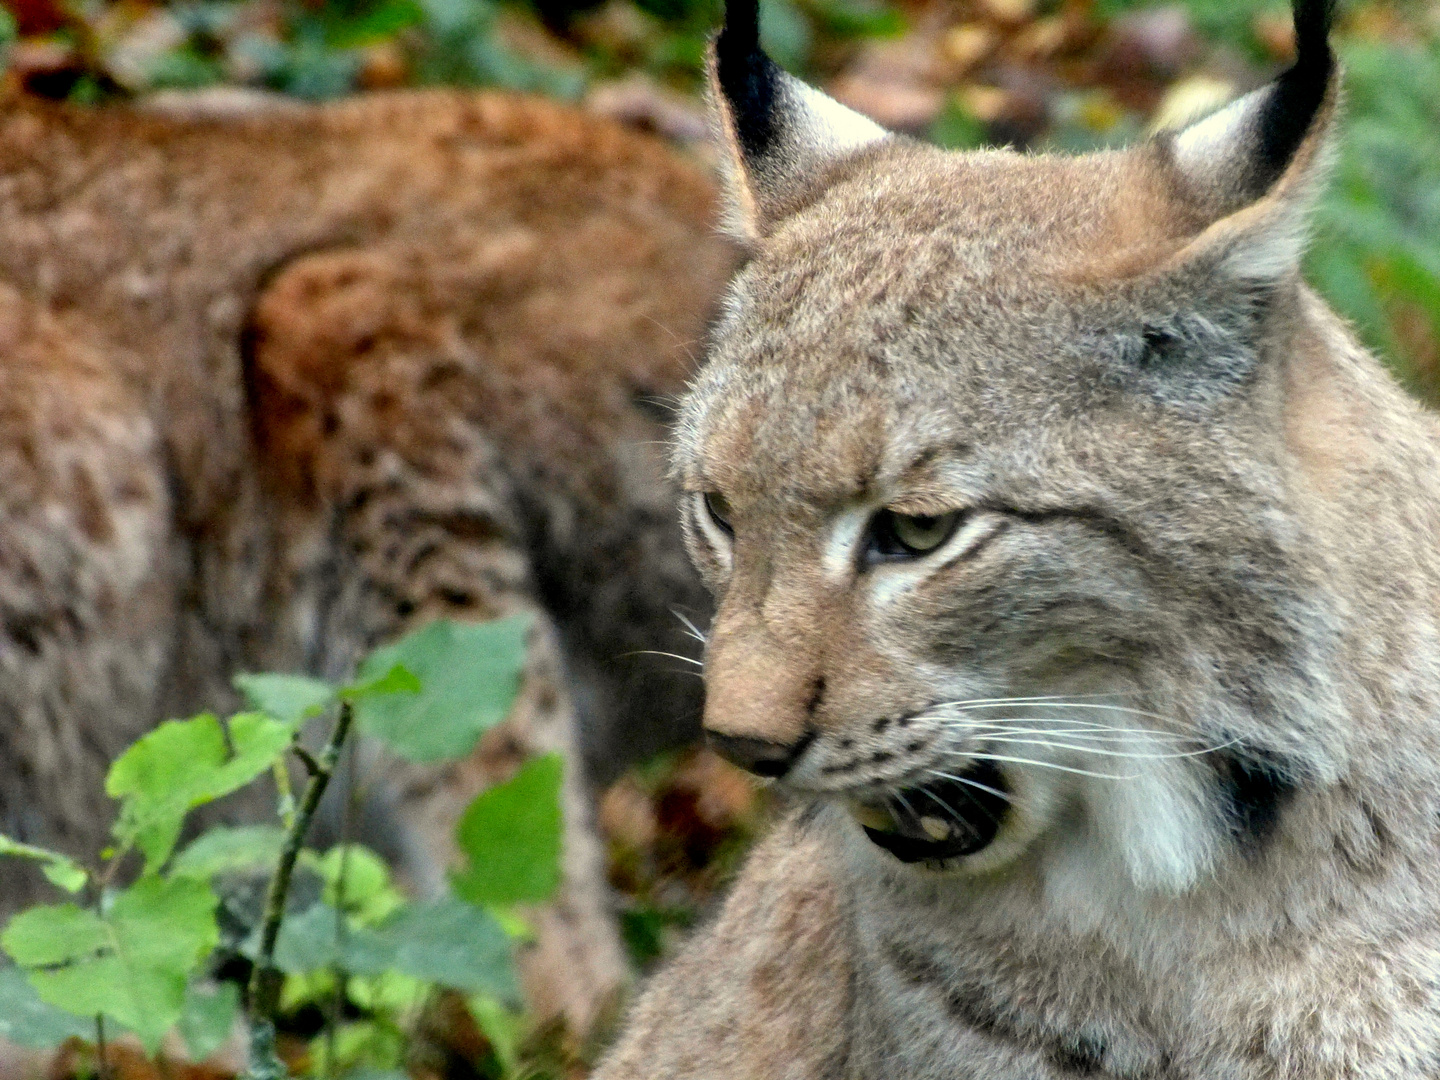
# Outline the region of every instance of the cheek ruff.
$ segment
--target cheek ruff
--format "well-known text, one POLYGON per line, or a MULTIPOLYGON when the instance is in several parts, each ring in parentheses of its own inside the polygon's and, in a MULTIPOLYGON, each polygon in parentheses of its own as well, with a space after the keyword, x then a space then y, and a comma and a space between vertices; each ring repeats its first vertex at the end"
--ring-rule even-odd
POLYGON ((903 862, 909 863, 947 860, 978 853, 994 840, 1009 804, 1009 793, 1003 776, 992 762, 978 762, 955 778, 902 790, 886 798, 878 814, 866 814, 876 825, 862 823, 867 838, 903 862), (884 826, 876 827, 885 816, 889 819, 884 826))

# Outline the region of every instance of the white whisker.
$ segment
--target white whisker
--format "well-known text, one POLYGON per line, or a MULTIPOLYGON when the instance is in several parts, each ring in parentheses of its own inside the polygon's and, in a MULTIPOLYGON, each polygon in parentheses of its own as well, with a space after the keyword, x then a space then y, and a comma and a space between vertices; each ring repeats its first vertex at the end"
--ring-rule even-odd
POLYGON ((964 753, 957 751, 947 751, 948 756, 962 757, 971 760, 1035 766, 1099 779, 1118 780, 1134 780, 1140 778, 1141 774, 1109 774, 1032 759, 980 752, 964 753))
POLYGON ((1136 731, 1123 729, 1101 730, 1054 727, 1004 726, 999 724, 957 728, 959 734, 977 739, 997 735, 1026 736, 1046 738, 1066 738, 1102 745, 1112 743, 1134 743, 1147 744, 1160 750, 1195 744, 1195 740, 1165 733, 1136 731))
POLYGON ((1098 726, 1037 718, 1025 718, 1004 721, 958 722, 942 717, 925 717, 945 722, 947 730, 964 737, 983 738, 993 734, 1034 736, 1039 737, 1065 737, 1102 743, 1111 742, 1143 742, 1162 748, 1188 744, 1193 744, 1194 740, 1174 733, 1146 729, 1098 726))
MULTIPOLYGON (((963 816, 926 786, 922 785, 920 790, 949 812, 957 822, 964 822, 963 816)), ((998 825, 999 822, 992 813, 977 800, 962 789, 962 791, 975 807, 981 811, 992 822, 998 825)))
POLYGON ((986 742, 1010 745, 1027 745, 1067 750, 1077 753, 1137 760, 1164 760, 1196 757, 1215 752, 1235 744, 1236 739, 1216 747, 1190 751, 1162 753, 1105 749, 1091 746, 1079 746, 1068 743, 1036 738, 1020 738, 1007 735, 1003 736, 985 736, 986 742))
MULTIPOLYGON (((981 731, 991 729, 999 729, 1045 733, 1056 731, 1071 731, 1098 736, 1135 736, 1179 741, 1185 737, 1175 733, 1143 728, 1092 724, 1065 719, 1027 717, 974 721, 949 721, 951 727, 965 731, 981 731)), ((948 718, 935 717, 944 720, 948 718)))
POLYGON ((1163 715, 1119 705, 1070 701, 1063 698, 1023 698, 942 702, 930 707, 933 709, 957 709, 963 711, 977 711, 981 709, 999 708, 1015 705, 1038 705, 1050 708, 1115 712, 1161 720, 1168 719, 1163 715))
POLYGON ((922 792, 952 815, 952 817, 958 821, 963 820, 962 815, 932 791, 926 785, 920 785, 920 791, 922 792))
POLYGON ((694 622, 677 609, 671 609, 672 613, 682 622, 689 632, 689 636, 691 636, 702 644, 707 644, 707 639, 704 633, 696 626, 694 622))
POLYGON ((619 654, 621 658, 640 655, 649 655, 666 657, 675 659, 703 668, 703 662, 679 654, 657 650, 635 650, 635 651, 619 654))
POLYGON ((915 820, 919 821, 919 816, 913 807, 900 791, 896 789, 893 793, 894 797, 902 804, 915 820))
MULTIPOLYGON (((1080 699, 1102 699, 1126 695, 1133 692, 1108 692, 1104 693, 1002 697, 970 699, 959 699, 937 704, 952 706, 996 706, 1014 704, 1062 703, 1076 701, 1080 699)), ((1102 704, 1093 707, 1106 708, 1111 706, 1102 704)))
POLYGON ((925 770, 932 775, 980 790, 1009 802, 1013 801, 1009 794, 974 780, 961 776, 956 776, 933 769, 925 770))

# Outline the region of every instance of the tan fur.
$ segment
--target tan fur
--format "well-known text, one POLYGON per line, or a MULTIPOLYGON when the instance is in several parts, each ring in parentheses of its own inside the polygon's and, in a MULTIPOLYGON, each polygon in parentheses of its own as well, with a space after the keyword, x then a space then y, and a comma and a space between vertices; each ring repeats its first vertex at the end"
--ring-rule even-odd
POLYGON ((1304 213, 1322 177, 1336 93, 1333 83, 1283 173, 1261 193, 1250 101, 1202 131, 1089 157, 949 154, 888 137, 836 155, 808 152, 824 138, 789 136, 823 119, 792 111, 758 147, 791 171, 733 204, 752 248, 683 413, 674 458, 692 555, 719 600, 706 651, 706 728, 738 758, 768 745, 767 765, 802 805, 752 859, 719 921, 653 982, 600 1077, 1053 1080, 1072 1077, 1398 1080, 1440 1074, 1440 432, 1298 277, 1304 213), (926 819, 907 804, 943 788, 982 839, 962 853, 903 861, 895 837, 910 812, 932 842, 947 834, 938 803, 926 819), (882 546, 881 513, 930 516, 961 513, 949 540, 913 558, 882 546), (986 766, 1006 803, 988 816, 975 786, 943 786, 986 766), (779 997, 768 992, 777 962, 790 980, 779 997))
MULTIPOLYGON (((678 648, 684 634, 669 605, 704 605, 682 556, 657 445, 665 430, 649 403, 679 390, 733 253, 711 233, 712 191, 706 179, 657 143, 559 107, 504 95, 410 93, 311 107, 70 110, 14 97, 0 115, 0 753, 0 831, 91 857, 103 843, 111 812, 100 791, 107 760, 162 717, 236 704, 228 681, 237 670, 302 670, 342 679, 366 650, 435 615, 477 619, 525 611, 537 620, 521 703, 472 759, 442 768, 386 764, 364 828, 424 891, 443 885, 455 817, 471 796, 539 749, 568 754, 566 886, 554 907, 535 914, 541 936, 525 967, 536 1008, 585 1028, 625 975, 590 819, 582 750, 597 778, 694 730, 695 681, 634 651, 678 648)), ((14 909, 40 886, 9 863, 0 905, 14 909)))

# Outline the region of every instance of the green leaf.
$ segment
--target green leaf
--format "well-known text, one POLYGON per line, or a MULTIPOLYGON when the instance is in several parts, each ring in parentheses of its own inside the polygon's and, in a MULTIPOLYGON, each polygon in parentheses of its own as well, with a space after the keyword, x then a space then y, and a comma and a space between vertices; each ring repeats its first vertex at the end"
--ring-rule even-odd
POLYGON ((112 765, 106 781, 107 794, 122 800, 122 809, 113 832, 122 845, 133 844, 146 855, 145 872, 153 872, 163 864, 173 849, 188 810, 239 789, 272 766, 291 744, 291 726, 259 713, 243 713, 231 718, 228 727, 233 753, 227 748, 225 731, 216 717, 206 713, 186 721, 167 721, 132 745, 112 765))
POLYGON ((21 966, 32 967, 70 962, 80 957, 98 955, 112 944, 105 921, 94 912, 71 903, 33 907, 13 917, 0 937, 0 944, 21 966))
POLYGON ((0 944, 26 971, 41 1000, 82 1017, 103 1013, 134 1031, 151 1054, 182 1014, 187 978, 217 944, 216 899, 206 883, 185 879, 166 880, 148 875, 116 896, 103 916, 70 904, 33 908, 13 918, 0 939, 0 944))
POLYGON ((983 146, 987 142, 985 125, 968 110, 958 95, 951 95, 945 106, 932 123, 928 136, 936 144, 947 149, 968 149, 983 146))
POLYGON ((402 1031, 392 1023, 377 1018, 343 1023, 333 1032, 334 1060, 330 1058, 332 1039, 329 1032, 319 1034, 310 1043, 311 1074, 322 1077, 341 1075, 346 1080, 401 1080, 407 1076, 402 1067, 405 1059, 407 1041, 402 1031))
MULTIPOLYGON (((450 897, 436 901, 400 907, 378 926, 370 929, 347 918, 342 933, 337 930, 337 910, 322 900, 299 915, 288 916, 282 925, 275 952, 276 967, 292 977, 339 967, 354 976, 377 976, 392 973, 469 992, 484 992, 515 1000, 518 992, 512 962, 512 941, 490 913, 450 897)), ((259 937, 254 934, 241 951, 253 957, 259 937)))
POLYGON ((810 23, 792 0, 759 0, 759 31, 765 50, 777 64, 791 72, 801 72, 809 60, 813 46, 813 33, 810 23))
MULTIPOLYGON (((342 933, 337 928, 337 910, 323 902, 317 902, 300 915, 287 915, 281 927, 274 958, 277 969, 292 976, 338 966, 353 974, 378 974, 393 966, 393 948, 389 940, 371 929, 358 926, 347 920, 342 933)), ((253 959, 258 946, 258 927, 241 951, 253 959)))
POLYGON ((168 873, 172 876, 209 880, 218 874, 277 863, 285 838, 285 831, 277 826, 216 826, 196 839, 176 857, 168 873))
POLYGON ((506 1080, 518 1074, 520 1044, 524 1034, 525 1014, 510 1007, 502 1000, 490 995, 479 994, 468 997, 467 1004, 474 1020, 488 1041, 501 1067, 502 1075, 506 1080))
POLYGON ((47 1003, 41 999, 20 968, 0 965, 0 1037, 25 1047, 43 1050, 52 1049, 72 1037, 94 1039, 94 1018, 81 1018, 47 1003))
POLYGON ((395 1015, 412 1014, 423 1005, 433 989, 432 984, 394 970, 388 970, 377 975, 351 977, 347 986, 347 994, 356 1007, 367 1012, 395 1015))
POLYGON ((323 681, 305 675, 265 674, 241 674, 234 677, 233 682, 252 708, 284 723, 297 729, 304 721, 321 713, 336 699, 337 689, 323 681))
POLYGON ((335 22, 327 36, 331 46, 337 48, 351 48, 382 40, 422 21, 425 15, 416 0, 382 0, 367 11, 335 22))
POLYGON ((201 1062, 209 1058, 224 1044, 231 1034, 240 1006, 238 987, 233 983, 200 982, 192 981, 186 988, 182 1011, 177 1026, 193 1061, 201 1062))
POLYGON ((422 685, 418 677, 401 664, 395 664, 384 674, 376 678, 355 682, 340 691, 342 697, 355 702, 363 698, 399 693, 416 694, 422 692, 422 685))
POLYGON ((479 624, 436 621, 371 655, 362 665, 356 683, 360 686, 388 674, 399 664, 418 678, 424 689, 417 695, 367 696, 356 701, 356 721, 364 731, 386 742, 397 754, 416 763, 458 758, 470 752, 481 734, 504 719, 515 699, 526 654, 525 639, 529 620, 523 616, 479 624))
POLYGON ((322 900, 333 907, 343 907, 360 925, 374 925, 404 903, 404 898, 392 884, 390 872, 384 861, 372 851, 360 845, 334 845, 322 857, 306 860, 325 882, 322 900), (342 896, 341 879, 344 879, 342 896))
POLYGON ((421 980, 468 992, 485 992, 515 1002, 519 996, 513 967, 511 940, 496 920, 485 911, 452 897, 403 907, 379 928, 379 933, 391 944, 394 970, 421 980))
POLYGON ((811 0, 810 9, 830 34, 841 37, 889 37, 901 35, 906 28, 904 19, 898 12, 884 4, 857 0, 811 0))
POLYGON ((88 879, 87 871, 66 855, 36 846, 22 843, 0 834, 0 857, 7 856, 25 858, 42 862, 41 871, 49 881, 68 892, 74 893, 83 888, 88 879))
POLYGON ((88 880, 89 874, 71 860, 46 862, 41 868, 42 874, 53 884, 65 891, 73 894, 79 892, 88 880))
POLYGON ((546 901, 559 883, 562 825, 559 797, 564 765, 559 755, 551 754, 531 760, 509 781, 481 793, 466 810, 457 827, 457 841, 469 864, 452 879, 456 895, 474 904, 491 905, 546 901))

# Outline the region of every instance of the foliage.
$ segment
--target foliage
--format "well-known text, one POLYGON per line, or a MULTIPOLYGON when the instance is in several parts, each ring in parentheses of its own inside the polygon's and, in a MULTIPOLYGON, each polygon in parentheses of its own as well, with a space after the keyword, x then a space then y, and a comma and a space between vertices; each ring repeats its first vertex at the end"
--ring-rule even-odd
POLYGON ((373 682, 397 666, 414 674, 427 686, 424 695, 368 694, 357 704, 356 719, 362 729, 384 740, 396 752, 411 761, 422 762, 461 757, 472 750, 479 735, 504 718, 517 691, 520 671, 511 660, 522 653, 527 621, 520 617, 482 624, 461 624, 439 620, 370 656, 359 668, 359 680, 373 682))
POLYGON ((81 1016, 107 1015, 136 1033, 151 1053, 183 1012, 187 978, 219 941, 214 914, 217 900, 207 883, 185 878, 168 879, 149 873, 130 887, 103 899, 98 913, 70 903, 32 908, 14 917, 0 936, 0 946, 23 967, 42 1001, 81 1016))
POLYGON ((558 882, 560 812, 558 799, 562 776, 562 763, 553 755, 530 762, 509 783, 480 794, 460 819, 456 833, 469 864, 452 880, 456 894, 472 903, 494 906, 540 901, 553 892, 558 882))
POLYGON ((1408 43, 1358 40, 1343 50, 1348 92, 1344 135, 1332 184, 1320 208, 1316 238, 1307 265, 1308 276, 1355 325, 1365 339, 1390 359, 1403 379, 1422 396, 1440 403, 1440 37, 1408 43))
POLYGON ((135 743, 112 764, 106 780, 107 794, 122 801, 120 814, 113 831, 122 850, 137 847, 145 856, 145 872, 153 873, 168 859, 179 837, 184 820, 190 810, 241 788, 269 769, 284 754, 295 734, 290 725, 260 713, 245 713, 232 717, 224 727, 216 716, 207 713, 185 721, 167 721, 135 743))
MULTIPOLYGON (((1209 39, 1216 40, 1243 51, 1253 60, 1268 60, 1268 50, 1257 34, 1257 27, 1264 19, 1277 20, 1282 26, 1289 19, 1290 7, 1288 0, 1251 0, 1247 2, 1232 0, 1184 0, 1183 5, 1193 25, 1209 39)), ((1096 13, 1106 19, 1112 18, 1137 9, 1157 6, 1151 0, 1096 0, 1096 13)))
MULTIPOLYGON (((481 625, 431 624, 368 657, 353 683, 336 687, 309 677, 269 674, 236 678, 251 708, 225 719, 209 714, 163 723, 113 761, 105 788, 119 803, 110 847, 90 869, 58 853, 0 838, 0 856, 38 860, 48 877, 80 900, 40 905, 15 915, 0 935, 0 946, 16 966, 0 967, 0 1035, 24 1045, 45 1048, 75 1037, 97 1039, 102 1016, 109 1032, 129 1031, 153 1054, 172 1030, 199 1061, 228 1038, 242 1002, 238 985, 213 977, 220 955, 219 896, 233 876, 276 865, 303 840, 304 819, 292 800, 276 798, 279 824, 215 827, 174 852, 191 809, 250 784, 281 776, 292 751, 316 777, 325 763, 303 747, 310 728, 350 709, 369 733, 403 756, 425 761, 468 754, 481 733, 504 718, 517 691, 525 654, 526 622, 513 619, 481 625)), ((281 1004, 291 1010, 318 1004, 333 1020, 310 1054, 312 1068, 394 1069, 401 1064, 410 1030, 440 989, 465 994, 478 1029, 491 1035, 494 1062, 514 1064, 519 1001, 512 949, 528 931, 509 906, 548 899, 558 881, 561 821, 558 797, 562 765, 553 754, 527 763, 514 778, 483 793, 466 813, 456 838, 468 861, 452 895, 414 902, 399 892, 383 859, 357 844, 342 843, 324 852, 299 850, 299 864, 320 884, 319 898, 302 910, 287 911, 280 895, 273 958, 264 953, 262 925, 256 925, 239 951, 260 966, 270 963, 285 976, 281 1004)), ((330 729, 331 765, 346 728, 345 716, 330 729)))
MULTIPOLYGON (((59 0, 11 0, 34 27, 0 7, 0 65, 11 40, 40 28, 63 55, 47 57, 31 86, 46 94, 88 101, 110 95, 241 83, 318 101, 359 90, 406 84, 496 86, 575 99, 593 79, 636 67, 694 86, 700 71, 705 38, 720 19, 723 0, 636 0, 628 18, 613 16, 619 0, 602 10, 600 0, 312 0, 263 4, 254 0, 143 0, 73 4, 59 0), (540 51, 532 47, 543 23, 562 38, 540 51)), ((787 66, 804 71, 825 43, 898 32, 903 24, 884 0, 761 0, 763 33, 773 54, 787 66)))

